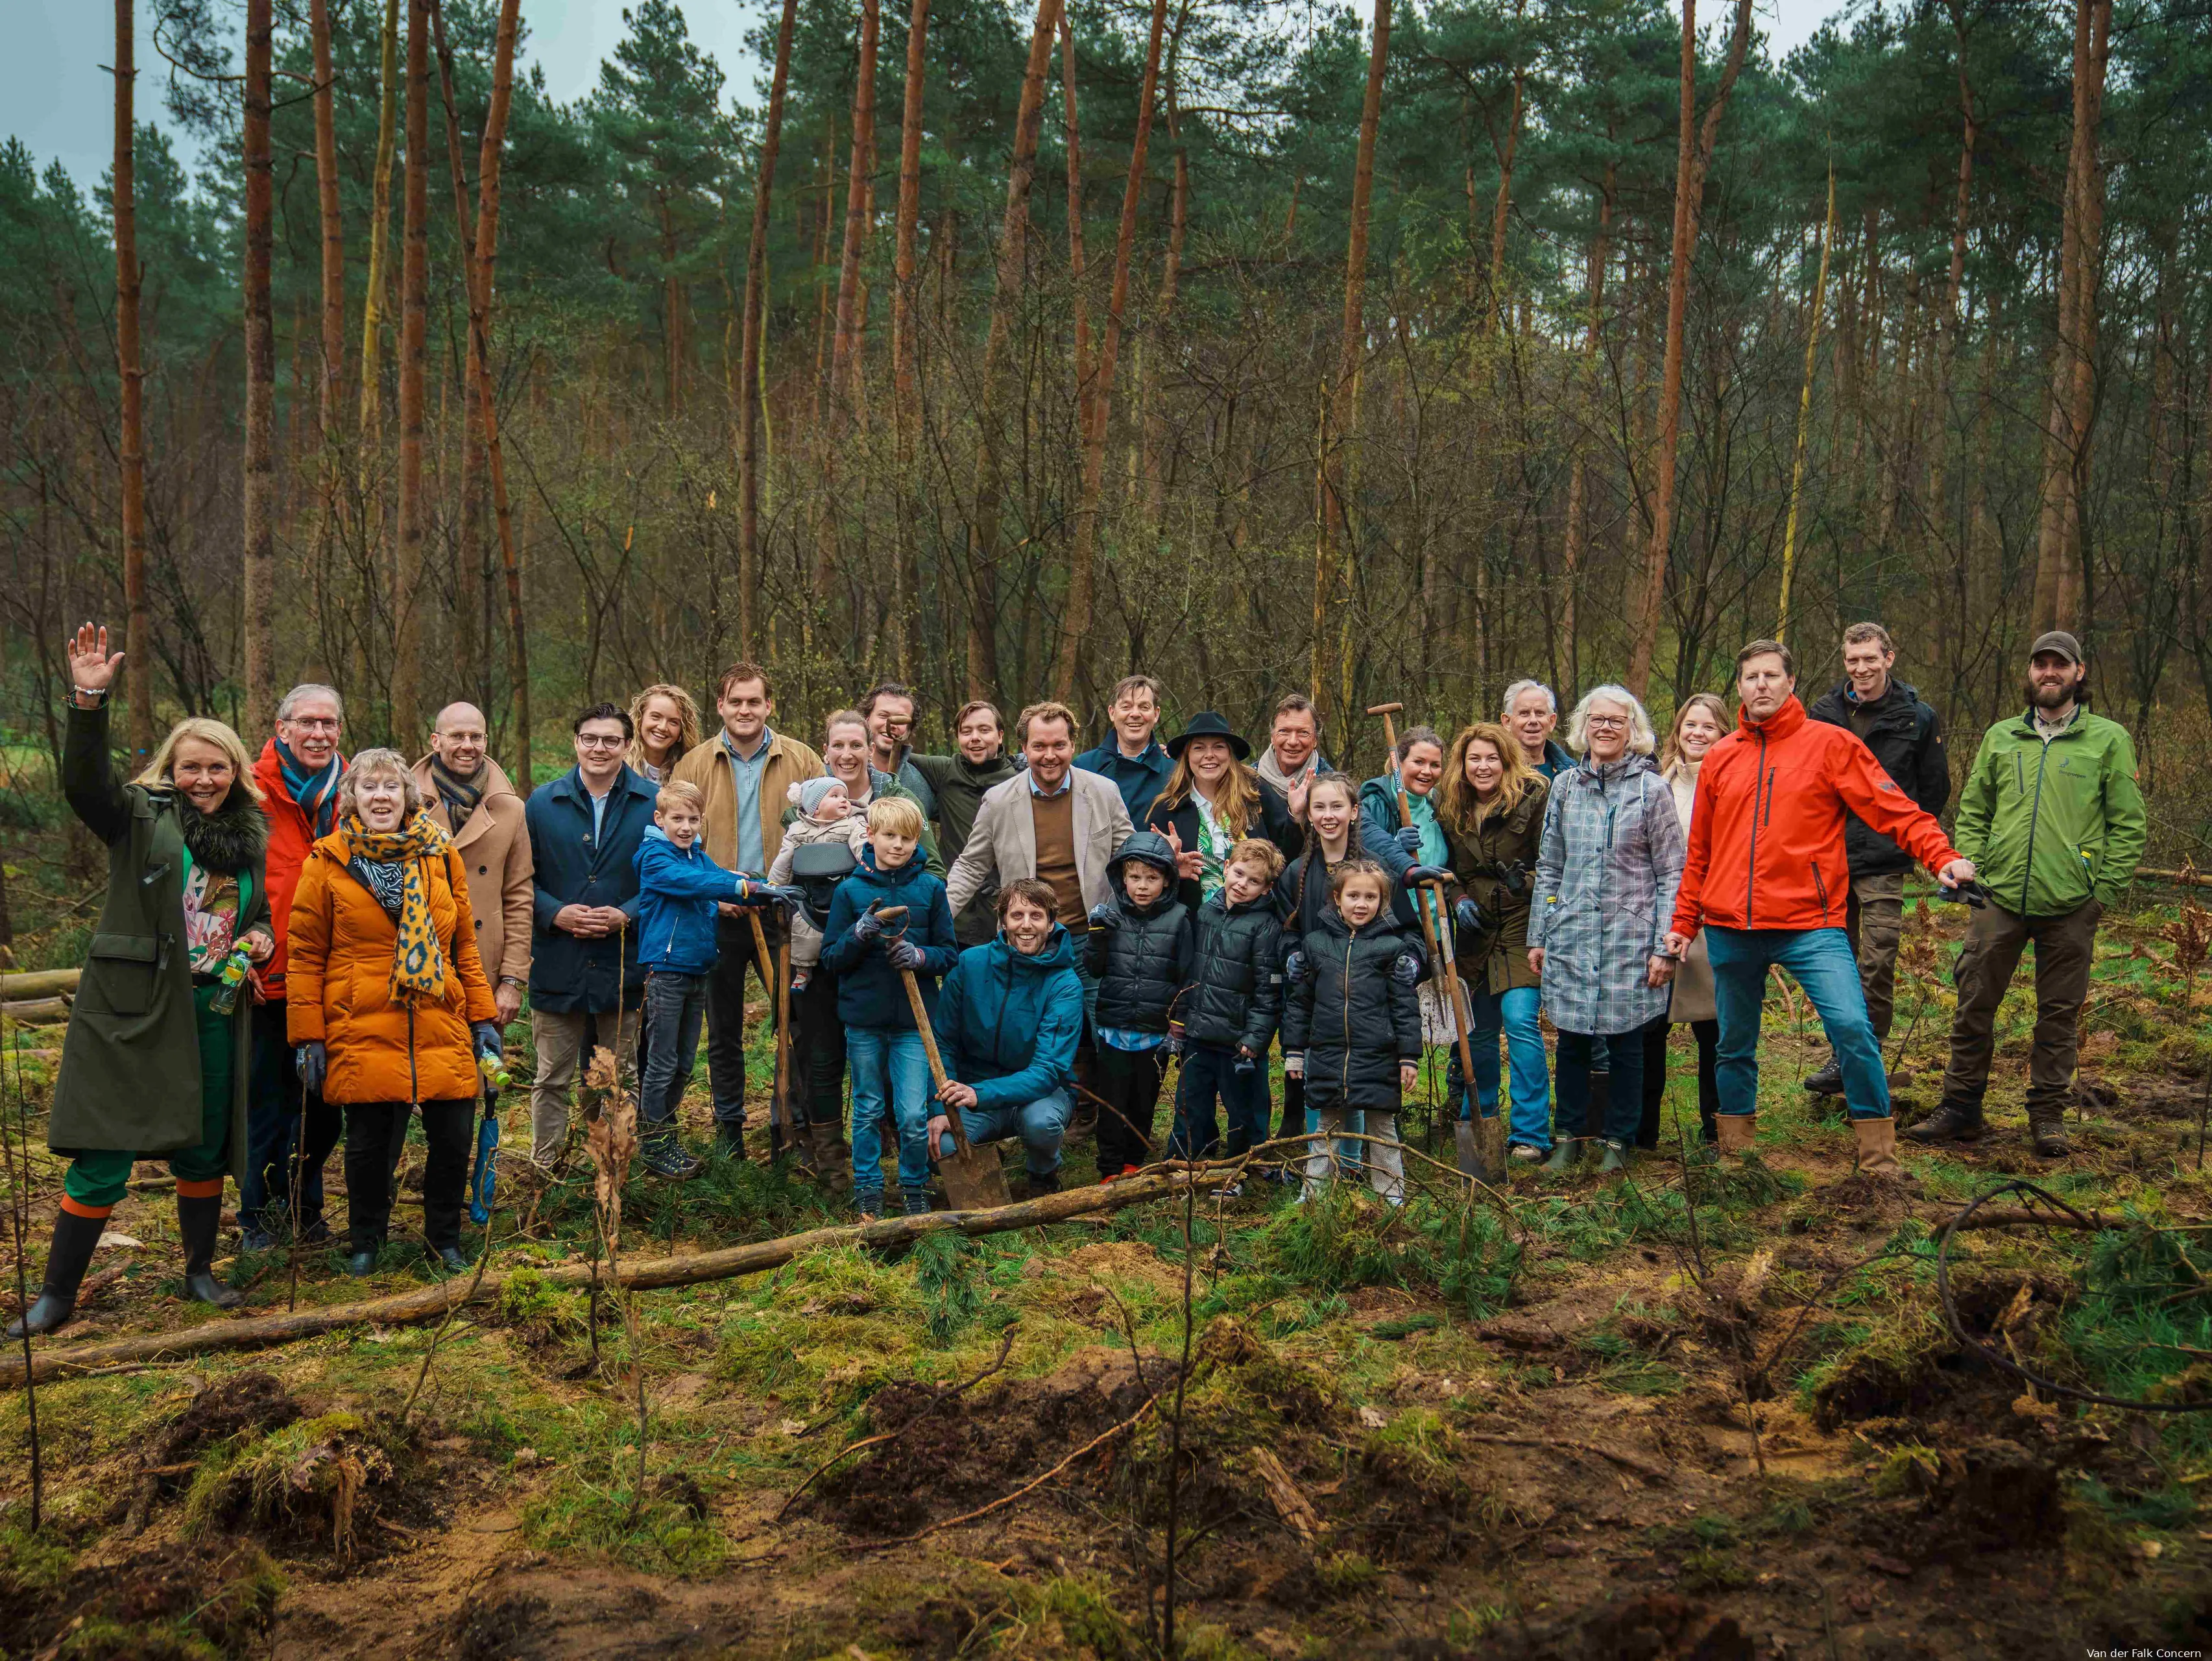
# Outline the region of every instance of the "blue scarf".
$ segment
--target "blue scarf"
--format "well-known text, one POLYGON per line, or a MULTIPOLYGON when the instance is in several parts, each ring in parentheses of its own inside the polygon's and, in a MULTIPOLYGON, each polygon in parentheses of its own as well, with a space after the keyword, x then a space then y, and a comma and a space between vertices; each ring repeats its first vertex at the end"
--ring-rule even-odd
POLYGON ((311 821, 317 838, 329 834, 333 827, 337 785, 344 769, 343 757, 336 755, 320 773, 311 773, 280 738, 273 739, 287 793, 311 821))

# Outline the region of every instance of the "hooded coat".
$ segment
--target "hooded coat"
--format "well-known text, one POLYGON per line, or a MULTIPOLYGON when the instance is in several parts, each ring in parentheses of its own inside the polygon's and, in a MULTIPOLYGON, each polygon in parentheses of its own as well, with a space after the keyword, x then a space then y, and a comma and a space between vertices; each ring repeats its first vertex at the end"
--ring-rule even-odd
POLYGON ((963 951, 943 984, 932 1019, 942 1057, 951 1078, 975 1090, 979 1110, 1024 1106, 1066 1087, 1073 1074, 1076 1049, 1084 1025, 1083 990, 1075 970, 1072 940, 1064 927, 1055 923, 1042 952, 1033 956, 1016 951, 1001 934, 991 941, 963 951))
POLYGON ((738 876, 719 867, 707 855, 702 841, 696 839, 688 849, 678 849, 657 824, 646 829, 634 860, 639 885, 637 961, 641 970, 703 977, 714 968, 718 956, 717 934, 718 903, 738 901, 745 891, 738 876))
MULTIPOLYGON (((155 1154, 200 1144, 203 1135, 199 1044, 185 936, 184 892, 189 841, 206 865, 240 876, 241 892, 234 938, 269 922, 264 862, 268 822, 240 781, 216 813, 202 818, 175 791, 121 782, 109 756, 107 707, 82 710, 71 702, 68 715, 61 774, 64 795, 79 818, 108 849, 108 887, 70 1019, 48 1124, 48 1147, 58 1153, 100 1150, 155 1154)), ((234 1017, 234 1085, 229 1148, 233 1173, 244 1183, 251 998, 240 998, 234 1017)))
POLYGON ((302 870, 294 901, 287 998, 289 1036, 294 1045, 321 1041, 328 1052, 323 1098, 333 1104, 472 1099, 480 1091, 471 1024, 498 1019, 477 947, 463 861, 453 849, 420 857, 426 897, 446 968, 444 991, 439 999, 393 999, 390 988, 398 928, 377 897, 348 867, 354 845, 343 825, 317 843, 302 870))
POLYGON ((896 924, 868 940, 853 933, 859 918, 868 910, 906 907, 902 937, 924 951, 925 965, 914 972, 927 1009, 937 1001, 938 978, 953 969, 958 954, 944 880, 924 869, 918 847, 906 865, 889 873, 878 868, 874 847, 864 848, 858 868, 840 883, 831 902, 822 961, 838 974, 837 1007, 840 1020, 850 1027, 911 1031, 917 1027, 901 973, 890 962, 887 946, 902 932, 896 924))
POLYGON ((1547 953, 1541 979, 1544 1011, 1562 1031, 1607 1035, 1636 1031, 1668 1011, 1670 991, 1645 984, 1650 959, 1660 948, 1684 867, 1684 837, 1671 789, 1649 757, 1632 754, 1602 766, 1587 761, 1553 782, 1547 809, 1528 933, 1528 945, 1547 953))
POLYGON ((1277 1030, 1282 1006, 1282 932, 1272 891, 1241 904, 1228 904, 1225 888, 1204 902, 1194 916, 1192 970, 1178 998, 1175 1013, 1188 1040, 1227 1049, 1245 1048, 1256 1056, 1264 1055, 1277 1030))
POLYGON ((1108 867, 1119 921, 1105 927, 1092 925, 1085 942, 1086 968, 1098 984, 1096 1019, 1097 1027, 1164 1034, 1176 993, 1189 977, 1194 946, 1191 913, 1176 897, 1176 869, 1173 852, 1164 838, 1150 830, 1133 833, 1108 867), (1124 882, 1125 867, 1133 861, 1159 871, 1168 881, 1159 898, 1142 907, 1129 899, 1124 882))
POLYGON ((1304 970, 1285 997, 1281 1035, 1285 1056, 1304 1053, 1304 1100, 1308 1107, 1397 1112, 1401 1101, 1399 1065, 1421 1059, 1423 1034, 1417 986, 1424 970, 1419 950, 1385 914, 1355 929, 1333 908, 1299 940, 1304 970))

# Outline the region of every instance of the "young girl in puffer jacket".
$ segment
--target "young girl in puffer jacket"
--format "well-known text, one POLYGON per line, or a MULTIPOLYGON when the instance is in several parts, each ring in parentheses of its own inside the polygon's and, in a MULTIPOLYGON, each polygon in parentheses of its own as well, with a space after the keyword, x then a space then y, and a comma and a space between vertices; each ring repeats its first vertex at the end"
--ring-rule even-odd
MULTIPOLYGON (((785 828, 782 843, 767 875, 772 885, 792 885, 794 852, 799 847, 825 841, 843 842, 848 846, 856 865, 868 837, 866 815, 854 812, 842 781, 827 775, 793 784, 787 795, 799 812, 785 828)), ((821 958, 824 936, 804 904, 790 909, 792 989, 794 995, 805 989, 821 958)))
POLYGON ((1396 1113, 1404 1093, 1415 1087, 1423 1034, 1416 987, 1421 977, 1421 959, 1389 913, 1389 878, 1378 863, 1361 858, 1340 865, 1332 876, 1333 906, 1285 957, 1286 994, 1282 1029, 1285 1074, 1303 1077, 1306 1108, 1318 1116, 1321 1135, 1310 1142, 1300 1202, 1309 1201, 1334 1171, 1330 1142, 1348 1113, 1364 1110, 1368 1135, 1382 1140, 1364 1144, 1366 1166, 1373 1188, 1394 1206, 1403 1204, 1403 1159, 1396 1146, 1396 1113))

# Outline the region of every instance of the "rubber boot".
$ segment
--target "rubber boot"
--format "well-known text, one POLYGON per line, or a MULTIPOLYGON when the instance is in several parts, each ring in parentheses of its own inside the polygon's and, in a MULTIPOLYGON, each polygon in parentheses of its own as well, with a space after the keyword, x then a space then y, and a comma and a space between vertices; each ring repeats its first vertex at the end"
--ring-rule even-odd
POLYGON ((1978 1099, 1970 1101, 1947 1098, 1925 1118, 1905 1131, 1906 1138, 1923 1145, 1951 1141, 1966 1142, 1978 1141, 1985 1132, 1982 1103, 1978 1099))
POLYGON ((2030 1138, 2034 1153, 2044 1159, 2062 1157, 2071 1152, 2070 1142, 2063 1130, 2063 1110, 2057 1107, 2045 1108, 2031 1104, 2028 1110, 2030 1138))
POLYGON ((850 1154, 839 1135, 839 1127, 833 1122, 821 1121, 809 1123, 806 1133, 812 1150, 815 1168, 823 1187, 830 1194, 842 1196, 852 1191, 853 1181, 850 1154))
POLYGON ((207 1303, 223 1310, 236 1308, 243 1300, 242 1294, 216 1280, 210 1269, 221 1220, 222 1200, 220 1194, 193 1197, 179 1192, 177 1201, 178 1222, 185 1256, 184 1299, 187 1301, 207 1303))
POLYGON ((1632 1151, 1630 1145, 1620 1141, 1608 1140, 1603 1143, 1604 1153, 1598 1168, 1600 1176, 1626 1171, 1630 1166, 1632 1151))
POLYGON ((7 1328, 6 1336, 11 1340, 52 1332, 66 1323, 71 1317, 85 1270, 106 1226, 106 1215, 89 1217, 65 1209, 58 1214, 40 1293, 24 1314, 7 1328))
POLYGON ((1893 1116, 1874 1117, 1854 1116, 1851 1123, 1856 1142, 1856 1168, 1862 1175, 1895 1180, 1905 1174, 1895 1156, 1895 1121, 1893 1116))
POLYGON ((1722 1155, 1744 1155, 1753 1152, 1756 1132, 1756 1113, 1739 1115, 1717 1115, 1717 1145, 1722 1155))
POLYGON ((1544 1161, 1543 1169, 1552 1173, 1567 1173, 1575 1170, 1578 1161, 1580 1145, 1577 1138, 1562 1137, 1556 1142, 1551 1155, 1544 1161))

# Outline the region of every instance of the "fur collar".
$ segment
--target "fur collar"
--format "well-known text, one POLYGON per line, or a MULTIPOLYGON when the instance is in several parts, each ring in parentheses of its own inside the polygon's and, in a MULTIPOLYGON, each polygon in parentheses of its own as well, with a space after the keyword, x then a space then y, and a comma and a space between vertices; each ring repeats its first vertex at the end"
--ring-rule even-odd
POLYGON ((194 861, 215 872, 233 877, 261 861, 267 843, 268 820, 247 792, 235 787, 220 808, 210 815, 200 812, 179 792, 172 794, 184 841, 194 861))

